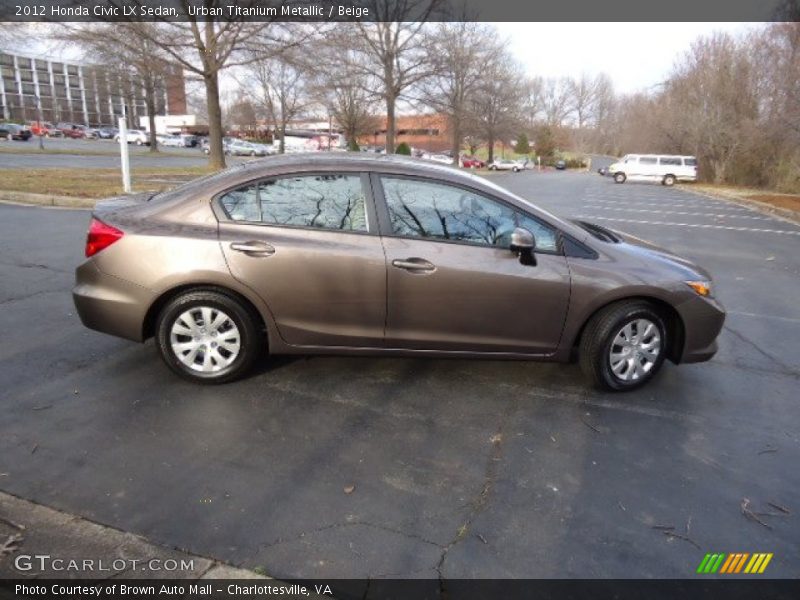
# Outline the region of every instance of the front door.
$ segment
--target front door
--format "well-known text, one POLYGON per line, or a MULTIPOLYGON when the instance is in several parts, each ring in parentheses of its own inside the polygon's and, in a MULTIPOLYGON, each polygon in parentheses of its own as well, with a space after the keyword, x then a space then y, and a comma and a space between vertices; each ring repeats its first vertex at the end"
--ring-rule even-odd
POLYGON ((368 183, 359 173, 319 173, 276 177, 248 183, 222 195, 219 201, 230 219, 220 221, 219 234, 221 247, 233 276, 256 292, 268 305, 280 335, 289 344, 301 346, 340 346, 381 347, 383 342, 386 308, 386 278, 384 253, 366 194, 368 183))
POLYGON ((550 354, 557 349, 568 307, 570 286, 569 270, 564 256, 558 253, 556 231, 548 225, 500 201, 460 187, 419 179, 382 175, 379 179, 389 221, 383 240, 387 264, 387 307, 386 344, 388 348, 550 354), (536 265, 524 265, 509 249, 510 236, 515 227, 525 227, 534 234, 537 244, 536 265))

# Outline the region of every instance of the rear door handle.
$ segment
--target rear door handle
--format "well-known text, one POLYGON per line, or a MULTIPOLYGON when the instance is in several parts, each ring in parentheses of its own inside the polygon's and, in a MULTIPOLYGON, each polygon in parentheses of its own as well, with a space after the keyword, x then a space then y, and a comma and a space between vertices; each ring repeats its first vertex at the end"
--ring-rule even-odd
POLYGON ((392 266, 414 273, 429 273, 435 271, 436 269, 435 265, 428 261, 421 258, 413 257, 406 259, 396 259, 392 261, 392 266))
POLYGON ((254 241, 249 241, 247 242, 236 242, 229 244, 232 250, 244 253, 250 256, 259 257, 272 256, 275 252, 275 248, 272 246, 264 242, 254 241))

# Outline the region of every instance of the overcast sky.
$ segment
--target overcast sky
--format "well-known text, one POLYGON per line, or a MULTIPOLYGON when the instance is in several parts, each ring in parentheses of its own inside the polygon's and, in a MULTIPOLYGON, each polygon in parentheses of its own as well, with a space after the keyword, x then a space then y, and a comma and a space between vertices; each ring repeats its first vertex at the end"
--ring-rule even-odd
POLYGON ((689 49, 691 42, 701 35, 709 34, 716 30, 738 33, 758 25, 743 23, 495 23, 500 33, 508 38, 514 55, 527 69, 529 74, 549 77, 578 76, 583 72, 594 74, 605 72, 612 78, 617 91, 632 92, 647 88, 663 81, 679 54, 689 49))
MULTIPOLYGON (((689 49, 691 43, 700 36, 717 31, 725 31, 737 34, 761 25, 750 23, 494 23, 501 35, 507 38, 514 56, 525 66, 529 74, 549 77, 578 76, 583 72, 594 74, 605 72, 611 77, 617 91, 625 93, 643 90, 663 81, 679 55, 689 49)), ((35 38, 29 39, 27 51, 48 55, 47 45, 36 43, 35 38)), ((235 86, 231 77, 223 77, 223 91, 231 91, 235 86)))

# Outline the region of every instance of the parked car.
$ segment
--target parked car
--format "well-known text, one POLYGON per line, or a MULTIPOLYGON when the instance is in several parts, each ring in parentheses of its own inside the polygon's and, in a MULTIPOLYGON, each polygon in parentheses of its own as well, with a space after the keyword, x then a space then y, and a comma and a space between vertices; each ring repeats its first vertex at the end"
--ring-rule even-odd
POLYGON ((100 139, 112 139, 118 134, 118 130, 109 126, 102 126, 97 129, 97 137, 100 139))
POLYGON ((4 123, 0 123, 0 139, 7 141, 11 140, 12 133, 9 127, 4 123))
POLYGON ((708 361, 717 351, 716 339, 724 323, 725 311, 714 295, 710 274, 698 266, 639 239, 589 223, 558 218, 486 179, 411 158, 320 153, 284 156, 237 166, 159 194, 146 193, 100 201, 93 212, 84 250, 88 259, 77 270, 73 296, 81 321, 90 328, 139 342, 153 336, 160 355, 173 372, 199 383, 223 383, 243 376, 266 349, 272 355, 313 353, 475 357, 567 361, 577 354, 582 369, 600 388, 630 391, 651 380, 667 358, 676 363, 708 361))
POLYGON ((79 139, 83 137, 83 130, 76 124, 68 122, 61 122, 56 125, 56 128, 60 131, 65 138, 79 139))
POLYGON ((657 181, 667 186, 671 186, 680 181, 692 182, 697 180, 697 159, 693 156, 642 154, 628 154, 608 167, 608 173, 612 174, 615 182, 621 184, 629 179, 643 181, 657 181))
POLYGON ((558 160, 555 164, 555 169, 558 170, 566 170, 567 166, 567 165, 566 161, 562 160, 558 160))
POLYGON ((265 145, 259 144, 237 139, 230 142, 225 149, 226 154, 237 156, 266 156, 269 152, 265 145))
POLYGON ((184 147, 184 141, 180 135, 164 134, 160 134, 156 136, 157 143, 165 147, 184 147))
POLYGON ((507 159, 500 158, 493 161, 488 165, 489 170, 509 170, 513 172, 518 172, 524 169, 524 165, 520 162, 515 160, 507 159))
POLYGON ((43 136, 48 138, 53 137, 62 137, 63 134, 51 123, 43 121, 28 121, 27 126, 28 128, 34 136, 43 136))
MULTIPOLYGON (((203 153, 208 155, 210 152, 210 143, 209 138, 203 137, 200 141, 200 148, 203 153)), ((222 138, 223 152, 228 155, 228 148, 230 144, 236 140, 236 138, 226 136, 222 138)))
POLYGON ((484 168, 486 165, 485 161, 483 161, 473 156, 465 155, 460 158, 463 167, 468 168, 484 168))
MULTIPOLYGON (((150 139, 148 133, 143 130, 137 129, 128 129, 125 138, 128 144, 134 143, 139 146, 144 145, 150 145, 150 139)), ((114 137, 115 141, 119 141, 121 138, 121 132, 118 131, 114 137)))
POLYGON ((27 141, 33 136, 30 130, 20 125, 11 123, 5 123, 0 125, 0 126, 5 132, 6 139, 16 140, 17 141, 27 141))
POLYGON ((98 134, 97 129, 81 125, 75 125, 81 132, 81 137, 84 139, 98 139, 98 134))
POLYGON ((441 153, 433 154, 435 153, 424 153, 422 156, 423 159, 443 164, 452 165, 454 160, 449 156, 445 154, 441 153))
POLYGON ((182 143, 184 147, 192 148, 198 146, 199 141, 196 135, 190 134, 178 134, 181 139, 182 143))

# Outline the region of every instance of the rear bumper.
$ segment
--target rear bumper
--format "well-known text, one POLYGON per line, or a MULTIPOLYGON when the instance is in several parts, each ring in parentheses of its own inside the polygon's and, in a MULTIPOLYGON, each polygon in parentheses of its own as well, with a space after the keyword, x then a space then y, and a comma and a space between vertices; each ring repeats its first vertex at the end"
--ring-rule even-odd
POLYGON ((143 327, 147 309, 157 297, 152 291, 127 281, 102 273, 92 261, 87 261, 76 269, 76 284, 73 290, 73 300, 82 323, 87 327, 101 332, 136 341, 143 341, 143 327))
POLYGON ((718 348, 716 340, 723 327, 726 315, 724 308, 717 300, 702 298, 698 296, 684 303, 677 307, 684 324, 684 338, 683 349, 678 363, 691 363, 709 361, 716 353, 718 348))

